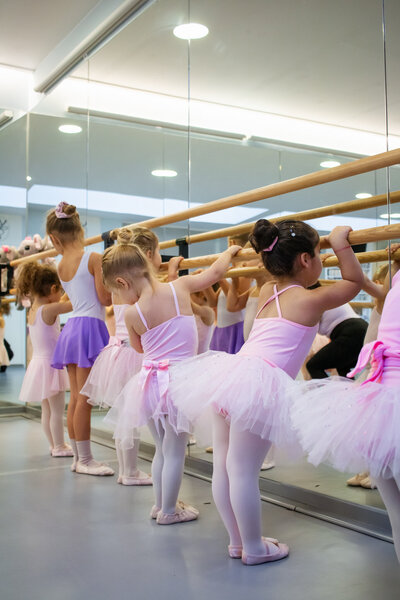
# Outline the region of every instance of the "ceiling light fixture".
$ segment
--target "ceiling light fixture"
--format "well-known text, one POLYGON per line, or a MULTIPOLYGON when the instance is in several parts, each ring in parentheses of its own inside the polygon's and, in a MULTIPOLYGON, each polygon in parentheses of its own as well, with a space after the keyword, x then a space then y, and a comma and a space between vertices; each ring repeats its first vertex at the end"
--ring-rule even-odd
POLYGON ((354 196, 358 199, 366 199, 372 197, 372 194, 368 193, 359 193, 354 196))
POLYGON ((30 182, 32 179, 32 177, 28 175, 27 177, 26 175, 26 181, 30 182))
POLYGON ((206 26, 198 23, 187 23, 176 26, 173 30, 173 34, 177 37, 185 40, 200 39, 208 35, 209 31, 206 26))
POLYGON ((177 176, 177 172, 175 170, 161 169, 156 169, 152 171, 152 175, 156 177, 173 177, 177 176))
POLYGON ((381 214, 380 217, 382 219, 388 219, 389 217, 392 218, 396 219, 400 218, 400 213, 391 213, 390 215, 387 213, 383 213, 385 214, 381 214))
POLYGON ((58 128, 60 132, 70 134, 74 134, 79 133, 82 131, 82 127, 78 126, 79 125, 65 124, 67 125, 62 125, 58 128))
POLYGON ((4 111, 0 113, 0 127, 1 127, 13 119, 14 113, 10 110, 4 110, 4 111))
POLYGON ((333 160, 328 160, 320 163, 320 166, 324 168, 331 168, 336 167, 341 165, 341 163, 337 161, 333 160))

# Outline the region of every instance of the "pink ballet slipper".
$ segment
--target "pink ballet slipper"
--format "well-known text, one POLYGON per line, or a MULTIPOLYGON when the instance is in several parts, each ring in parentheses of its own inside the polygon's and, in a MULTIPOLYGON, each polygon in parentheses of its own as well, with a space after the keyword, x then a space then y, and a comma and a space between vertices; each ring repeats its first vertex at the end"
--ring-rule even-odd
POLYGON ((253 555, 242 552, 242 563, 246 565, 256 565, 265 563, 269 562, 273 562, 281 560, 285 558, 289 555, 289 548, 286 544, 282 543, 274 543, 268 542, 265 538, 263 539, 266 549, 266 554, 260 555, 253 555))
POLYGON ((79 461, 76 464, 76 473, 97 476, 110 476, 114 475, 114 471, 107 465, 93 460, 88 464, 84 464, 79 461))
POLYGON ((117 480, 117 484, 122 484, 122 477, 123 476, 119 475, 117 480))
POLYGON ((154 504, 150 512, 150 518, 155 519, 157 519, 158 514, 161 510, 160 508, 155 505, 154 504))
MULTIPOLYGON (((242 545, 228 545, 228 552, 230 557, 236 559, 242 558, 242 555, 243 549, 242 545)), ((275 545, 279 543, 277 539, 274 538, 262 537, 263 542, 269 542, 275 544, 275 545)))
POLYGON ((73 462, 70 467, 71 472, 76 472, 76 466, 77 462, 75 458, 74 458, 73 462))
POLYGON ((178 501, 175 513, 171 514, 165 514, 160 510, 157 516, 157 523, 160 525, 167 525, 180 523, 192 521, 197 519, 199 515, 199 511, 193 507, 182 502, 183 501, 178 501))
POLYGON ((66 446, 58 449, 54 448, 51 453, 52 457, 73 457, 74 453, 72 449, 69 445, 64 445, 66 446))
POLYGON ((133 486, 146 486, 154 484, 150 475, 141 471, 138 471, 138 476, 134 477, 123 476, 121 481, 122 485, 133 486))

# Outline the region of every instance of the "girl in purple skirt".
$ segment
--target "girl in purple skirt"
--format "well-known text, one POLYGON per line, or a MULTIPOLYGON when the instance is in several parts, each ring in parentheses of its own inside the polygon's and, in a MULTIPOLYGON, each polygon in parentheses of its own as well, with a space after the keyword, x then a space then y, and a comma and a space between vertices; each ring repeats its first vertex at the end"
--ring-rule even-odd
POLYGON ((75 206, 62 202, 47 215, 46 230, 52 241, 55 248, 62 256, 58 269, 60 281, 73 306, 73 313, 61 333, 53 355, 52 366, 57 369, 67 367, 70 385, 70 398, 67 415, 68 431, 75 458, 70 469, 79 473, 93 475, 113 475, 114 471, 108 466, 94 460, 91 452, 90 433, 91 405, 87 403, 87 398, 80 391, 84 385, 96 358, 110 338, 104 322, 105 316, 104 306, 111 304, 111 297, 103 285, 100 253, 84 253, 84 232, 75 206))

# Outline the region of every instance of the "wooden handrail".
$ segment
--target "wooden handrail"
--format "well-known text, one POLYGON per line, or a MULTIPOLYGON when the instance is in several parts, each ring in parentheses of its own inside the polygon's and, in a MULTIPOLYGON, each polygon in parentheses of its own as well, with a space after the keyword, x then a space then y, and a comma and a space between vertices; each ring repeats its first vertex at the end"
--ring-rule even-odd
MULTIPOLYGON (((259 188, 202 204, 198 206, 166 216, 155 218, 130 225, 133 226, 143 226, 154 228, 232 207, 246 204, 296 191, 365 173, 400 163, 400 148, 394 150, 356 160, 330 169, 322 170, 280 182, 275 183, 259 188)), ((49 250, 29 257, 25 257, 12 261, 11 265, 15 266, 33 259, 37 260, 57 255, 56 250, 49 250)), ((101 234, 87 239, 83 243, 87 246, 101 242, 102 238, 101 234)))
MULTIPOLYGON (((307 210, 283 216, 271 218, 270 221, 275 223, 287 219, 300 220, 305 221, 355 211, 387 205, 387 194, 382 194, 365 199, 357 199, 307 210)), ((192 235, 185 238, 188 244, 192 244, 226 237, 248 233, 253 229, 255 222, 240 225, 192 235)), ((176 239, 160 242, 160 249, 170 248, 176 246, 176 239)), ((390 204, 400 202, 400 191, 395 191, 390 193, 390 204)))

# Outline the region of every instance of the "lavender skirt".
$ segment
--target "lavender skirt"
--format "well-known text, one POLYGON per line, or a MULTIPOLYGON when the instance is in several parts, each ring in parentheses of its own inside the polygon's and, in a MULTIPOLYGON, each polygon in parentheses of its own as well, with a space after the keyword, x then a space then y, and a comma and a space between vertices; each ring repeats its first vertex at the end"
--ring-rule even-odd
POLYGON ((79 367, 84 368, 88 368, 92 367, 97 357, 101 351, 107 344, 109 340, 109 334, 104 322, 99 319, 91 317, 71 317, 67 322, 62 331, 58 339, 54 353, 51 366, 56 369, 60 369, 69 364, 75 364, 79 367))
POLYGON ((210 350, 224 351, 230 354, 236 354, 240 349, 244 343, 243 330, 243 322, 238 322, 238 323, 222 328, 216 327, 213 334, 210 345, 210 350))

